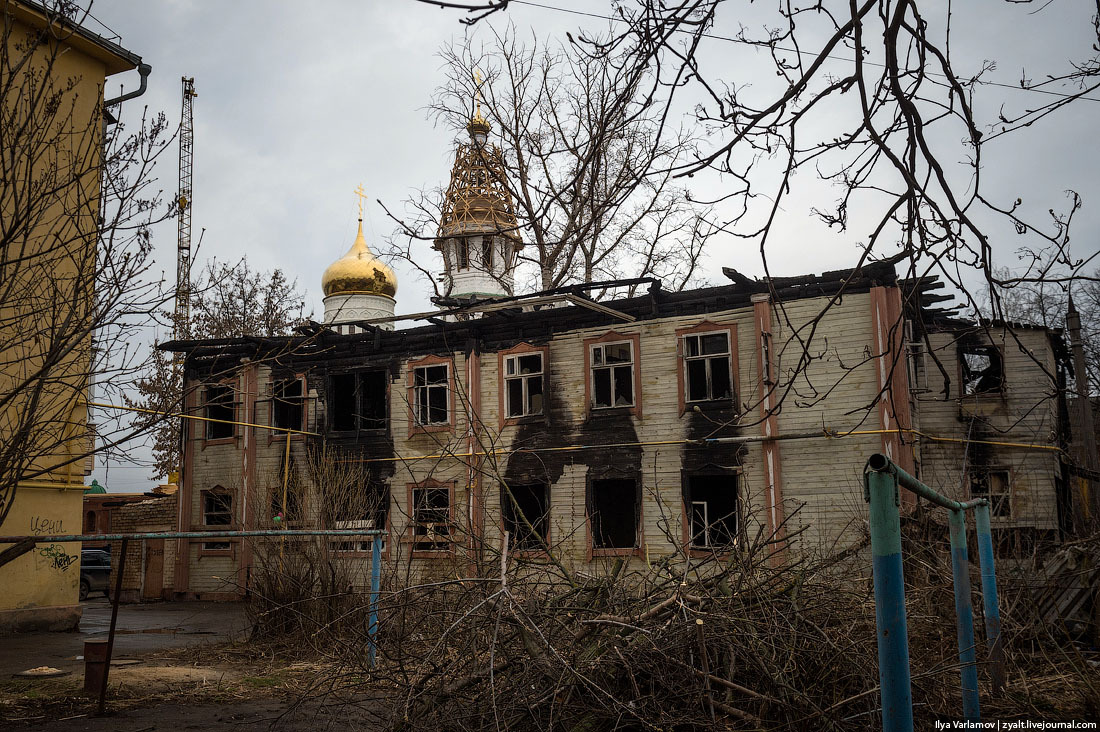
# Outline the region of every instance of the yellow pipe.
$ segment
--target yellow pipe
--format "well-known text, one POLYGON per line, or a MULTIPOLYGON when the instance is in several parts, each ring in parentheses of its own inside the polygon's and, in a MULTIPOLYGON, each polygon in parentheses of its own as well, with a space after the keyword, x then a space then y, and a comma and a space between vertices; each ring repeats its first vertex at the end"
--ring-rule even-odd
POLYGON ((105 403, 89 402, 89 406, 103 408, 118 409, 162 416, 178 417, 186 419, 227 424, 266 429, 271 431, 312 436, 320 436, 319 433, 291 429, 238 421, 216 419, 175 412, 167 412, 105 403))

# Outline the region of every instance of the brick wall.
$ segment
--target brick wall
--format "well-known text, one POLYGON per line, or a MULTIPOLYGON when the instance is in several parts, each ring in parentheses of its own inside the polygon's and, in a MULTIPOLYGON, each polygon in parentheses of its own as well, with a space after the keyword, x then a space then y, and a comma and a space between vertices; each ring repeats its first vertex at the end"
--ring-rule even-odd
MULTIPOLYGON (((163 571, 161 588, 144 588, 149 550, 156 547, 142 540, 131 540, 128 546, 120 602, 136 602, 154 595, 161 598, 164 590, 172 588, 176 541, 164 540, 163 559, 163 571)), ((117 508, 112 512, 111 523, 112 531, 118 533, 158 532, 175 530, 177 510, 177 495, 171 495, 159 498, 153 498, 117 508)), ((112 545, 112 567, 118 570, 122 541, 114 541, 112 545)), ((117 576, 112 574, 111 585, 112 593, 117 576)))

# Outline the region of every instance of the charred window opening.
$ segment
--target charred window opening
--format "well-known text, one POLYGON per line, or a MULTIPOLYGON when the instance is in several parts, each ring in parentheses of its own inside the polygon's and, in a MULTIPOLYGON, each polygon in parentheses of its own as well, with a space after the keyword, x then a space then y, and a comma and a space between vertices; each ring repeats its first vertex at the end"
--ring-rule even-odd
POLYGON ((506 414, 510 418, 543 414, 543 401, 544 369, 542 353, 509 355, 504 359, 505 371, 504 377, 506 414))
POLYGON ((378 430, 387 428, 387 398, 388 376, 384 369, 333 375, 331 382, 329 408, 331 415, 331 430, 336 431, 378 430))
POLYGON ((589 507, 593 545, 594 549, 631 549, 636 547, 640 508, 637 482, 633 479, 616 479, 593 479, 590 484, 589 507))
POLYGON ((517 550, 539 550, 546 549, 549 524, 550 497, 548 484, 544 482, 502 485, 501 499, 504 530, 510 533, 510 545, 517 550))
POLYGON ((688 520, 689 541, 692 548, 727 548, 735 544, 738 533, 738 489, 737 474, 691 475, 685 477, 683 487, 685 508, 688 520))
POLYGON ((591 350, 592 408, 630 407, 635 405, 634 388, 634 358, 632 341, 616 343, 594 345, 591 350))
POLYGON ((204 415, 207 420, 212 420, 206 422, 206 440, 230 438, 235 435, 235 425, 231 423, 235 420, 235 407, 232 387, 228 385, 212 385, 205 388, 204 403, 204 415))
POLYGON ((436 425, 449 423, 448 395, 449 387, 449 366, 444 364, 414 368, 413 408, 417 425, 436 425))
POLYGON ((973 469, 970 473, 970 498, 987 498, 990 503, 990 516, 1007 518, 1012 516, 1009 477, 1009 472, 1005 470, 973 469))
POLYGON ((732 399, 732 373, 729 334, 725 332, 718 332, 687 336, 683 338, 686 397, 687 402, 726 400, 732 399))
POLYGON ((959 347, 959 358, 962 374, 962 395, 970 395, 1001 392, 1004 382, 1003 364, 1000 352, 996 345, 964 345, 959 347))
MULTIPOLYGON (((216 487, 215 489, 201 492, 203 524, 204 528, 213 528, 217 530, 227 530, 232 524, 232 494, 216 487)), ((203 550, 227 550, 232 547, 229 541, 208 541, 203 543, 203 550)))
POLYGON ((450 490, 447 486, 415 487, 412 492, 413 514, 413 550, 418 551, 440 551, 449 549, 451 538, 450 507, 450 490))
POLYGON ((284 429, 302 430, 304 422, 304 385, 301 379, 288 379, 273 383, 272 398, 272 426, 284 429))

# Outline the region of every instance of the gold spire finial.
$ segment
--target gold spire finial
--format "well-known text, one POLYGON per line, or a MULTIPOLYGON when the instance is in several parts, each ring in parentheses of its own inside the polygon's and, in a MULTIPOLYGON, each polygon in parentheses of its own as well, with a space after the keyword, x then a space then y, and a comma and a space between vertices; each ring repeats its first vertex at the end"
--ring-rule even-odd
POLYGON ((481 91, 483 80, 479 69, 475 68, 474 72, 475 90, 474 96, 475 106, 475 111, 466 128, 479 144, 484 143, 484 140, 491 128, 489 123, 482 113, 481 107, 482 99, 481 91))
POLYGON ((359 219, 361 222, 363 215, 363 200, 366 196, 366 194, 361 183, 357 187, 354 192, 358 198, 358 209, 359 219))

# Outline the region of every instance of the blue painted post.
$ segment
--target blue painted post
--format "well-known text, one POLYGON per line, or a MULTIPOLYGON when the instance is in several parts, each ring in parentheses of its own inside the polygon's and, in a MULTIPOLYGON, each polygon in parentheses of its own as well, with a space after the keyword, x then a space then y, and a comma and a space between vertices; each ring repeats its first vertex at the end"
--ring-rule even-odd
POLYGON ((978 506, 975 510, 983 602, 983 612, 994 690, 999 691, 1005 686, 1005 667, 1003 641, 999 615, 999 606, 990 521, 990 507, 988 503, 978 506))
POLYGON ((370 669, 375 667, 377 651, 378 603, 380 591, 381 551, 382 535, 376 534, 371 537, 372 552, 371 561, 371 581, 368 635, 368 660, 370 669))
POLYGON ((952 509, 949 517, 950 539, 959 654, 961 669, 963 716, 967 721, 980 721, 980 711, 978 690, 975 643, 971 599, 965 517, 964 510, 952 509))
POLYGON ((869 471, 865 474, 870 511, 870 525, 880 681, 884 732, 912 732, 913 728, 911 682, 905 604, 897 478, 890 472, 869 471))

